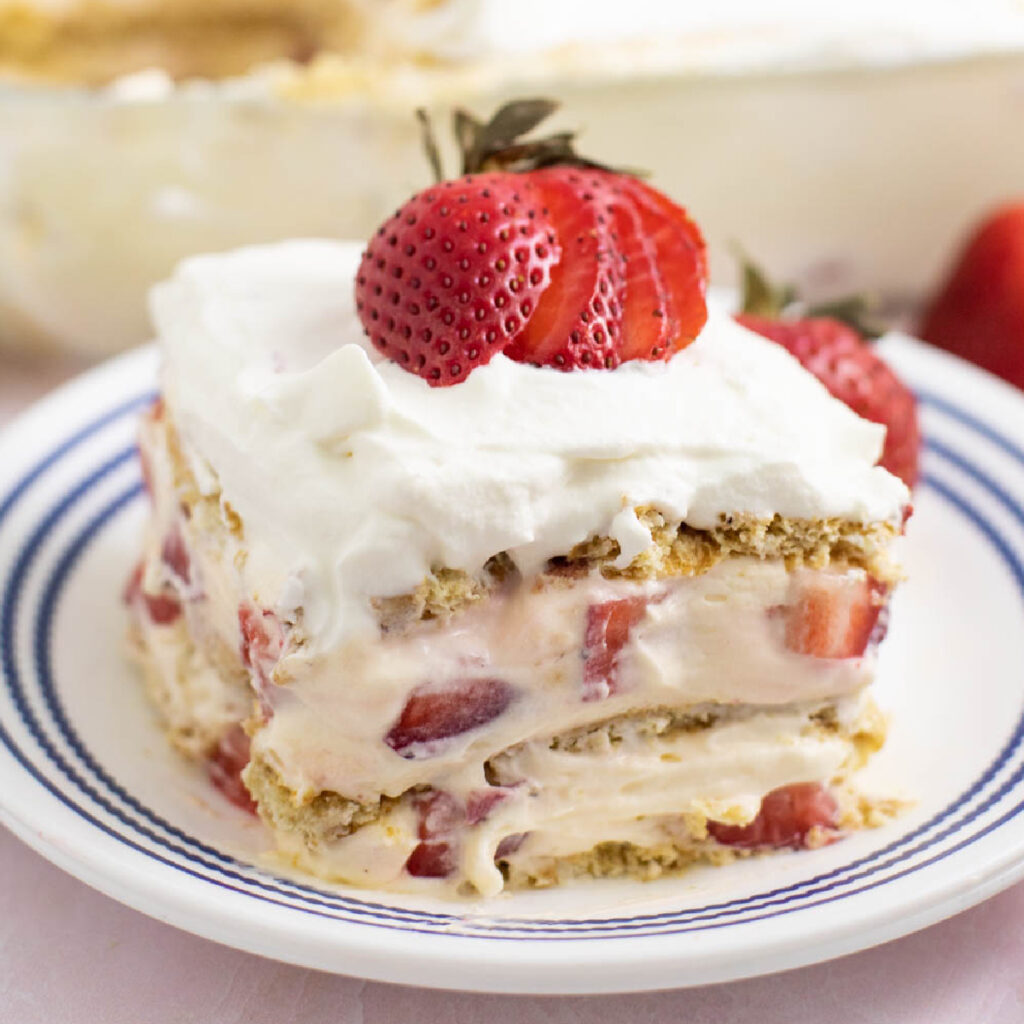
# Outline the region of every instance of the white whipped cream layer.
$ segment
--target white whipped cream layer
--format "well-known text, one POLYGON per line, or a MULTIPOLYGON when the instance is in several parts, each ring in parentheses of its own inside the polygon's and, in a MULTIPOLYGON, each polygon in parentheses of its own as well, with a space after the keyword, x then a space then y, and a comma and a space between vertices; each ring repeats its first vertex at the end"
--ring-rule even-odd
POLYGON ((163 348, 165 394, 198 480, 218 484, 245 524, 246 575, 257 600, 286 617, 300 605, 313 650, 329 648, 354 633, 378 629, 368 599, 412 591, 432 568, 442 565, 477 573, 495 553, 507 550, 527 575, 594 534, 610 534, 634 555, 650 541, 629 509, 649 504, 700 529, 714 526, 727 513, 898 522, 910 494, 900 481, 876 465, 885 430, 863 420, 834 398, 783 349, 737 325, 725 311, 714 307, 698 340, 667 363, 630 362, 613 371, 562 372, 513 362, 499 355, 458 386, 436 388, 378 355, 365 339, 354 306, 353 282, 362 247, 360 243, 305 240, 191 258, 151 294, 152 312, 163 348))

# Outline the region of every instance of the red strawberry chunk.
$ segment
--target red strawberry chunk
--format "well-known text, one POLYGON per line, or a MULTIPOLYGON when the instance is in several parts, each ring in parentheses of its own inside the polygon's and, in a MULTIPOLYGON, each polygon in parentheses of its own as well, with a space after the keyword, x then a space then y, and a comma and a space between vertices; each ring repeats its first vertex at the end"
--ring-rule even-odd
POLYGON ((255 813, 256 806, 241 777, 242 772, 250 760, 250 740, 240 725, 235 724, 224 733, 208 762, 208 776, 213 785, 232 803, 244 810, 255 813))
POLYGON ((507 346, 504 353, 513 360, 568 370, 586 368, 612 368, 620 363, 619 347, 624 290, 623 259, 615 241, 613 206, 614 196, 603 175, 587 173, 575 168, 557 167, 535 172, 530 176, 544 199, 544 210, 563 249, 561 262, 551 270, 550 283, 538 302, 533 316, 507 346))
POLYGON ((416 795, 414 802, 419 815, 418 836, 425 841, 450 836, 465 819, 465 815, 457 800, 448 792, 436 790, 430 790, 416 795))
POLYGON ((461 382, 476 366, 486 364, 530 321, 562 252, 546 218, 541 215, 541 198, 526 176, 487 172, 444 183, 417 194, 379 229, 367 248, 358 272, 356 291, 357 310, 369 338, 381 352, 437 387, 461 382))
POLYGON ((180 602, 173 594, 166 592, 154 594, 144 591, 142 584, 144 572, 143 564, 139 562, 133 570, 122 593, 123 602, 131 607, 140 607, 154 624, 162 626, 169 625, 176 621, 182 614, 182 607, 180 602))
POLYGON ((162 560, 183 583, 187 584, 191 583, 191 572, 190 559, 180 528, 175 524, 165 536, 162 546, 161 554, 162 560))
POLYGON ((271 676, 284 648, 284 637, 279 620, 270 611, 258 609, 250 605, 244 604, 239 607, 238 618, 241 635, 240 651, 244 664, 253 669, 263 690, 270 685, 271 676))
POLYGON ((416 796, 414 800, 419 816, 418 835, 421 841, 410 854, 405 866, 407 873, 415 877, 443 878, 449 876, 455 869, 457 862, 457 831, 465 820, 463 809, 453 795, 442 791, 430 790, 416 796))
POLYGON ((801 848, 807 845, 808 835, 815 826, 830 832, 836 829, 838 822, 838 807, 832 795, 819 783, 798 783, 775 789, 764 796, 757 816, 748 825, 740 826, 708 821, 708 833, 720 844, 746 849, 767 848, 801 848))
POLYGON ((449 842, 420 842, 413 850, 406 862, 405 869, 410 876, 429 878, 446 878, 455 871, 457 864, 457 852, 449 842))
POLYGON ((495 860, 497 861, 510 856, 520 848, 527 837, 528 833, 514 833, 503 838, 497 846, 495 854, 495 860))
POLYGON ((384 738, 384 742, 403 757, 410 759, 431 757, 439 752, 445 740, 478 728, 495 719, 505 711, 514 698, 513 688, 503 680, 491 678, 472 678, 453 681, 442 685, 425 683, 411 692, 399 717, 384 738))
POLYGON ((466 820, 469 825, 474 825, 478 824, 487 818, 492 810, 509 796, 511 789, 506 787, 493 787, 488 789, 476 790, 469 793, 466 803, 466 820))
POLYGON ((641 595, 591 605, 588 609, 583 649, 583 701, 591 701, 603 699, 616 692, 618 677, 618 656, 629 639, 630 631, 643 617, 649 600, 641 595))
POLYGON ((182 607, 180 602, 175 596, 165 593, 155 595, 144 592, 143 601, 149 618, 157 625, 168 625, 176 621, 182 615, 182 607))
POLYGON ((794 585, 797 589, 796 601, 785 609, 785 642, 788 649, 800 654, 821 658, 858 658, 864 655, 876 630, 887 591, 884 585, 869 577, 825 572, 806 572, 800 574, 794 585))

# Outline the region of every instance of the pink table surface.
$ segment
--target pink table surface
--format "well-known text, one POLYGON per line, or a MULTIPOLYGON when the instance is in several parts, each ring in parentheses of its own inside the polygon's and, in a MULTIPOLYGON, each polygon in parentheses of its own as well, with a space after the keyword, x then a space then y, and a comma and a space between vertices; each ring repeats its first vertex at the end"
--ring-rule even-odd
MULTIPOLYGON (((0 1023, 7 1024, 367 1024, 592 1024, 622 1021, 631 1024, 990 1024, 1024 1024, 1024 882, 980 906, 912 936, 837 961, 755 980, 681 991, 607 997, 512 997, 438 992, 372 983, 288 966, 216 945, 151 919, 108 899, 52 866, 0 828, 0 1023)), ((66 375, 71 365, 0 362, 0 425, 66 375)))

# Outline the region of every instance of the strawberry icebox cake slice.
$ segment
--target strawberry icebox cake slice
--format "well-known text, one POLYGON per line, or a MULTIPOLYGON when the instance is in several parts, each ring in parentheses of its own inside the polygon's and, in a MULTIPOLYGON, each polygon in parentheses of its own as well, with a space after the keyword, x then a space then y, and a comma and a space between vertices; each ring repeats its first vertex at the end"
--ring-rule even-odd
POLYGON ((748 320, 768 339, 707 302, 704 240, 683 209, 640 179, 577 158, 565 136, 523 141, 550 107, 537 101, 508 105, 486 124, 458 115, 465 173, 414 195, 368 243, 299 240, 187 260, 151 297, 163 358, 160 399, 143 420, 140 447, 151 506, 142 559, 127 587, 134 646, 173 743, 199 760, 228 798, 259 813, 287 864, 327 879, 382 889, 478 895, 590 876, 650 877, 765 850, 815 848, 883 817, 884 805, 858 794, 851 776, 884 741, 885 723, 868 693, 898 571, 891 550, 908 512, 917 437, 912 398, 861 338, 833 320, 748 320))

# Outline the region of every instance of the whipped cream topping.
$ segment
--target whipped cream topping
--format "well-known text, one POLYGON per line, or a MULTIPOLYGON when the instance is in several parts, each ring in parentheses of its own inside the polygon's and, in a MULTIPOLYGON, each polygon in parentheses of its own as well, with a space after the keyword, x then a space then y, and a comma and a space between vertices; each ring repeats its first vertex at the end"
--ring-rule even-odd
POLYGON ((246 577, 258 601, 287 615, 300 605, 313 649, 329 648, 351 634, 378 628, 368 600, 412 591, 434 566, 477 572, 498 552, 507 551, 527 575, 594 534, 615 536, 625 554, 636 555, 650 540, 630 509, 648 504, 697 528, 712 528, 727 513, 898 522, 909 494, 901 482, 876 465, 885 434, 836 400, 783 349, 737 325, 724 310, 713 308, 701 337, 667 363, 630 362, 613 371, 562 372, 513 362, 500 354, 458 386, 435 388, 378 355, 365 339, 354 307, 353 282, 361 251, 359 243, 307 240, 188 259, 152 295, 152 311, 164 352, 164 390, 198 480, 220 491, 245 522, 246 577))

